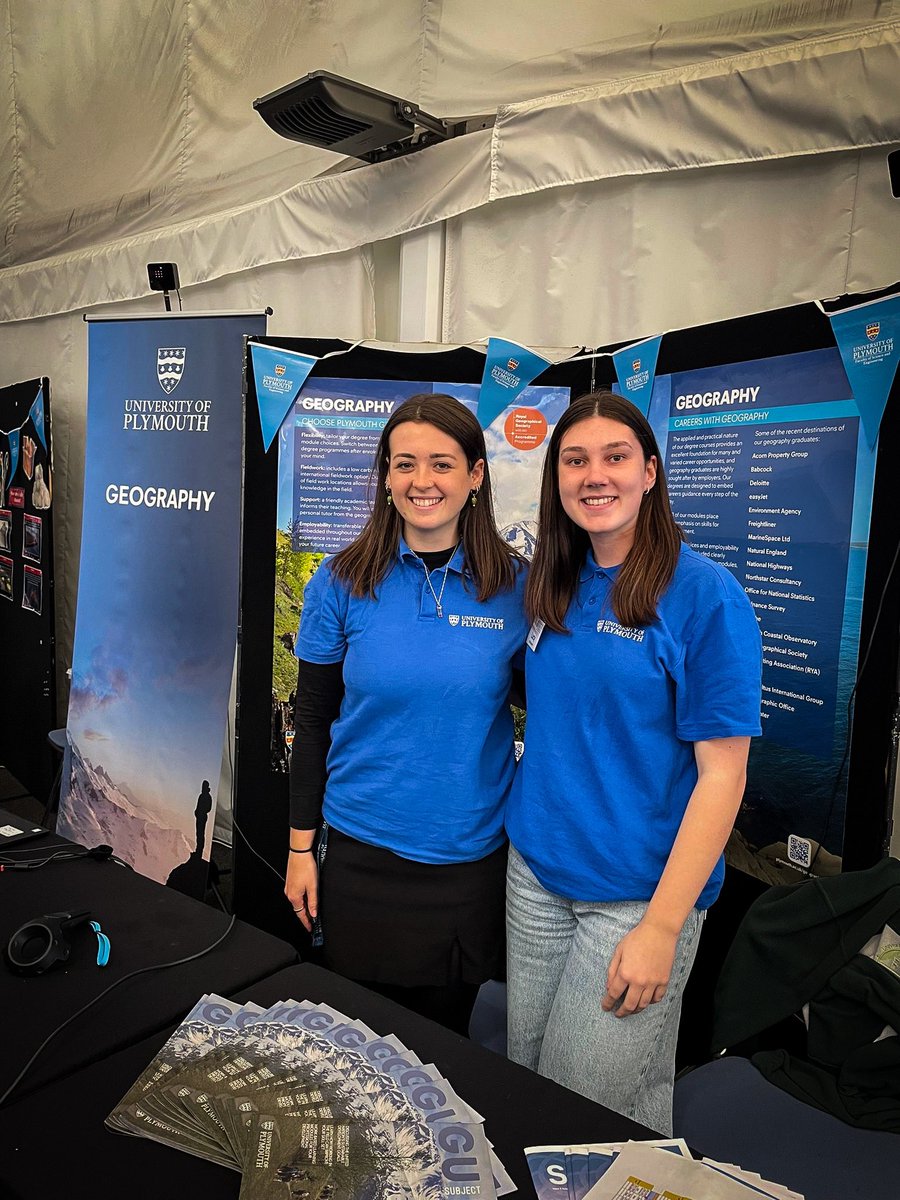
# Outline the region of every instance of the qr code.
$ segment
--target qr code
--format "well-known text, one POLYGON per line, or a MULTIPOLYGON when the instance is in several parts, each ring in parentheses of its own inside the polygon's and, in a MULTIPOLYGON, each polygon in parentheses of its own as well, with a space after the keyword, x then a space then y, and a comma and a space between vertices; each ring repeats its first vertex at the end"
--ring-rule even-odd
POLYGON ((804 868, 809 868, 812 860, 812 845, 809 840, 795 835, 789 835, 787 845, 787 853, 789 861, 804 868))

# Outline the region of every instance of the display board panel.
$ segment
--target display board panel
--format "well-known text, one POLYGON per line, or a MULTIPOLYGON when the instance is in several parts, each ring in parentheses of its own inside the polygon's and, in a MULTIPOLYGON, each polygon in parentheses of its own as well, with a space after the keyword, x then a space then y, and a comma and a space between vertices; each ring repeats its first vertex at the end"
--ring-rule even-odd
POLYGON ((53 475, 49 378, 25 381, 0 389, 0 644, 2 648, 4 685, 0 699, 0 761, 29 793, 42 800, 47 799, 59 760, 47 742, 47 734, 57 726, 55 670, 53 513, 52 505, 53 475))
POLYGON ((664 455, 673 509, 692 546, 728 567, 745 588, 757 614, 763 638, 763 736, 752 743, 747 790, 728 852, 729 862, 772 883, 785 877, 785 867, 832 874, 841 865, 847 781, 842 768, 849 733, 847 707, 856 673, 875 458, 867 442, 838 350, 830 348, 701 368, 657 377, 649 414, 664 455))
MULTIPOLYGON (((851 415, 838 416, 838 407, 849 399, 828 318, 812 304, 664 334, 657 361, 659 398, 652 415, 672 471, 676 509, 692 541, 728 561, 745 586, 817 596, 815 601, 788 598, 792 612, 802 614, 798 634, 779 626, 788 616, 769 609, 765 631, 817 640, 816 646, 769 637, 767 646, 789 647, 814 658, 767 651, 767 687, 787 691, 778 678, 816 682, 802 691, 821 700, 791 712, 776 705, 794 701, 770 690, 765 710, 781 741, 766 735, 754 746, 752 776, 730 860, 761 878, 799 880, 808 869, 785 854, 790 833, 810 842, 812 871, 867 867, 882 854, 890 802, 884 789, 897 678, 900 583, 891 566, 900 535, 900 514, 892 483, 900 431, 896 381, 882 424, 873 483, 873 455, 856 457, 851 415), (716 391, 706 370, 734 378, 766 361, 791 360, 780 404, 770 395, 770 421, 724 422, 719 426, 669 427, 670 421, 708 410, 669 410, 674 396, 716 391), (798 510, 785 513, 750 513, 750 465, 783 467, 786 461, 795 465, 753 492, 753 507, 798 510), (764 442, 789 437, 821 439, 789 447, 806 459, 752 459, 752 453, 782 453, 783 446, 755 445, 757 427, 764 442), (716 470, 703 479, 703 490, 734 492, 738 495, 689 495, 684 481, 714 460, 716 470), (787 762, 800 794, 814 776, 818 785, 812 802, 778 789, 787 762), (868 657, 853 698, 854 721, 846 716, 861 646, 868 657), (792 550, 789 554, 746 557, 749 547, 792 550), (785 403, 802 367, 806 392, 785 403), (708 444, 686 441, 698 428, 710 431, 708 444), (748 535, 795 538, 798 542, 751 541, 748 535), (785 588, 770 581, 783 575, 799 585, 785 588), (785 572, 747 563, 783 562, 785 572), (743 522, 743 552, 739 562, 736 537, 743 522), (820 401, 834 408, 816 413, 810 406, 820 401), (821 672, 793 671, 791 661, 821 672)), ((276 877, 283 872, 288 789, 283 757, 285 714, 273 721, 272 643, 280 641, 287 672, 277 686, 289 697, 296 668, 289 648, 280 639, 296 629, 297 605, 273 584, 291 540, 283 532, 276 548, 273 532, 284 526, 293 500, 275 453, 264 454, 251 377, 248 382, 240 714, 236 784, 235 898, 244 916, 288 938, 298 935, 276 877), (287 606, 276 636, 271 591, 287 606)), ((406 355, 362 346, 314 368, 308 382, 335 377, 358 380, 443 380, 475 385, 483 369, 484 355, 465 349, 406 355)), ((567 385, 573 399, 599 386, 617 386, 610 345, 599 357, 568 362, 537 378, 536 385, 567 385)), ((268 338, 262 341, 321 358, 347 343, 312 339, 268 338)), ((779 605, 783 597, 750 596, 758 602, 779 605)), ((781 374, 786 362, 762 370, 781 374)), ((728 390, 758 386, 728 382, 728 390)), ((741 912, 726 917, 735 926, 741 912)))

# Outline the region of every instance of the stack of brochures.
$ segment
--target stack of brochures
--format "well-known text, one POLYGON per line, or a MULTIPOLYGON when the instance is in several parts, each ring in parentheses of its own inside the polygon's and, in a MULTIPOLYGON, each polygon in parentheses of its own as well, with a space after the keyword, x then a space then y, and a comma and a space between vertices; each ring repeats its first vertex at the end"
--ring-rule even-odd
POLYGON ((265 1010, 255 1005, 239 1005, 211 994, 200 1000, 106 1120, 112 1130, 153 1139, 243 1172, 240 1200, 265 1200, 270 1197, 302 1197, 306 1200, 436 1200, 450 1196, 488 1200, 516 1189, 485 1136, 482 1117, 459 1097, 434 1065, 426 1065, 394 1035, 381 1036, 323 1003, 285 1001, 265 1010))
POLYGON ((708 1159, 694 1160, 682 1138, 653 1141, 530 1147, 525 1152, 538 1200, 655 1200, 666 1197, 676 1200, 803 1200, 802 1195, 732 1164, 719 1163, 708 1159))

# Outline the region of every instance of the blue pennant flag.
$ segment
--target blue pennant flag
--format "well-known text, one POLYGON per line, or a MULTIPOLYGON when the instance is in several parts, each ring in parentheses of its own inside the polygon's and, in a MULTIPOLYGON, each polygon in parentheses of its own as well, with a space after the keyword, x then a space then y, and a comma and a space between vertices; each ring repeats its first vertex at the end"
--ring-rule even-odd
POLYGON ((657 361, 662 335, 658 335, 618 350, 611 354, 623 397, 628 399, 646 416, 648 415, 654 383, 657 361))
POLYGON ((20 437, 20 430, 16 429, 9 432, 8 436, 9 446, 9 470, 7 478, 8 482, 12 481, 15 475, 17 467, 19 455, 20 437))
POLYGON ((251 342, 250 349, 265 451, 269 449, 292 405, 318 359, 314 357, 283 349, 251 342))
POLYGON ((900 294, 828 315, 869 445, 873 447, 877 439, 880 424, 895 375, 900 354, 900 294))
POLYGON ((513 403, 529 384, 550 365, 550 361, 527 348, 507 340, 491 337, 488 342, 485 366, 479 392, 477 415, 482 429, 486 429, 506 407, 513 403))
POLYGON ((47 445, 44 418, 43 387, 40 387, 29 412, 29 416, 32 422, 45 451, 47 452, 47 445))

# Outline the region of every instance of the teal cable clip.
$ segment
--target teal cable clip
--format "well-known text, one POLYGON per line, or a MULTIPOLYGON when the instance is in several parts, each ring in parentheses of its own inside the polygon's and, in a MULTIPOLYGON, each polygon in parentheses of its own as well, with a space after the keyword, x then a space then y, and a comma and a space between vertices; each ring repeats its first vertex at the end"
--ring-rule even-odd
POLYGON ((111 948, 109 939, 106 934, 102 932, 100 924, 92 919, 89 923, 91 928, 96 934, 98 943, 97 960, 98 967, 104 967, 108 964, 111 948))

